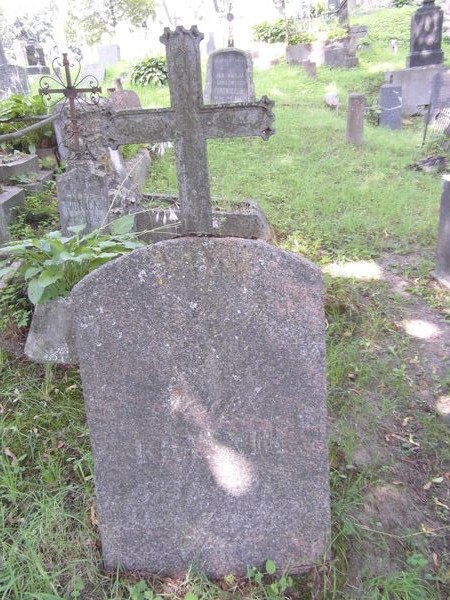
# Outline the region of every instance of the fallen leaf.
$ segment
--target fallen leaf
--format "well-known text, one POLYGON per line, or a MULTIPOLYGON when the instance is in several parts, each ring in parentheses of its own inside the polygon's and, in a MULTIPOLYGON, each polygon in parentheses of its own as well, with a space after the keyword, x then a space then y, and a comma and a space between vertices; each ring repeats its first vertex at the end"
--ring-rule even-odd
POLYGON ((413 417, 411 416, 409 416, 405 418, 402 423, 402 426, 405 427, 407 426, 409 422, 413 420, 413 417))
POLYGON ((62 448, 64 446, 64 442, 60 440, 56 442, 55 448, 58 449, 62 448))
POLYGON ((433 478, 432 477, 431 482, 436 483, 442 483, 444 479, 444 478, 440 476, 438 477, 433 478))
POLYGON ((433 552, 432 554, 432 558, 434 566, 439 569, 440 563, 437 553, 433 552))
POLYGON ((444 504, 441 502, 435 497, 433 499, 436 505, 441 507, 445 508, 445 509, 450 511, 450 507, 445 504, 444 504))
POLYGON ((99 524, 99 522, 97 517, 95 507, 93 503, 90 508, 90 520, 92 525, 94 526, 98 526, 99 524))
POLYGON ((18 460, 17 459, 17 458, 14 454, 10 449, 9 447, 6 447, 4 451, 5 455, 9 458, 10 458, 12 463, 13 463, 18 460))
POLYGON ((444 472, 444 477, 446 480, 450 480, 450 471, 445 473, 444 472))
POLYGON ((430 489, 432 484, 431 481, 428 481, 423 487, 424 490, 426 490, 430 489))

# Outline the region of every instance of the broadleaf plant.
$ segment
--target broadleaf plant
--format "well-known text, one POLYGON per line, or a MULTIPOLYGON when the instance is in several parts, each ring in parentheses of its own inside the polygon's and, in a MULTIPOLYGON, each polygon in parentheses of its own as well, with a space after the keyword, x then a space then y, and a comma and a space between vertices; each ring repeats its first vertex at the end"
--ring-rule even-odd
MULTIPOLYGON (((68 228, 73 235, 67 237, 58 231, 51 232, 40 238, 16 241, 0 248, 0 252, 20 261, 21 265, 18 271, 24 278, 27 283, 27 295, 32 304, 38 304, 68 295, 73 287, 86 275, 101 265, 145 245, 131 232, 133 225, 133 215, 118 219, 110 225, 111 235, 103 234, 98 230, 88 234, 80 235, 86 226, 80 225, 68 228)), ((0 265, 0 276, 16 272, 16 267, 6 265, 8 261, 3 261, 0 265)))

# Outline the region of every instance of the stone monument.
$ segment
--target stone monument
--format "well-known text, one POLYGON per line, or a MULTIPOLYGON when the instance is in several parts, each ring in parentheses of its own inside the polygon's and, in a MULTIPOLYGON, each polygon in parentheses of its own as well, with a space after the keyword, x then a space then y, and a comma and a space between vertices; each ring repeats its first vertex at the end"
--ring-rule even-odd
POLYGON ((0 41, 0 100, 2 100, 13 94, 20 94, 25 96, 30 93, 30 89, 26 69, 18 65, 10 64, 7 59, 3 47, 1 39, 0 41))
POLYGON ((262 241, 214 237, 206 154, 206 138, 258 135, 266 139, 272 134, 272 103, 266 99, 245 105, 203 106, 199 44, 203 36, 194 28, 177 27, 174 32, 166 29, 161 39, 166 46, 171 102, 171 109, 120 111, 109 117, 107 139, 116 143, 175 140, 183 237, 150 245, 102 267, 80 281, 69 297, 74 316, 71 330, 78 355, 93 451, 104 566, 178 576, 194 563, 211 576, 244 575, 249 564, 260 567, 269 556, 281 571, 301 572, 328 555, 330 540, 323 285, 319 269, 303 258, 280 250, 262 241))
POLYGON ((255 94, 253 80, 253 66, 251 54, 235 48, 226 48, 211 53, 208 58, 204 100, 206 104, 216 104, 246 102, 251 102, 255 100, 255 94))
POLYGON ((443 62, 443 53, 441 49, 443 18, 443 12, 441 8, 435 5, 434 0, 423 0, 423 4, 419 7, 412 17, 411 25, 410 48, 410 53, 407 60, 407 67, 416 67, 440 64, 443 62))
POLYGON ((402 90, 401 86, 395 86, 391 84, 384 84, 380 89, 380 126, 394 130, 401 129, 402 125, 402 90))

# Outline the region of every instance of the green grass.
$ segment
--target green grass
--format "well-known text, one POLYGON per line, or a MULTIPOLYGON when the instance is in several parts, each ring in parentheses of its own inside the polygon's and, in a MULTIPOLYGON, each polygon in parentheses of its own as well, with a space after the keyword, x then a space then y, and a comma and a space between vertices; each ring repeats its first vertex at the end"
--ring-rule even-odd
MULTIPOLYGON (((2 442, 0 477, 0 599, 116 600, 181 599, 322 599, 419 600, 449 598, 450 588, 448 481, 444 476, 450 469, 449 430, 428 407, 421 395, 425 387, 434 396, 449 393, 450 378, 414 370, 420 360, 418 347, 396 324, 406 306, 403 296, 392 292, 386 282, 326 277, 327 350, 332 512, 331 558, 285 589, 285 581, 274 581, 261 567, 248 578, 211 581, 193 567, 182 580, 103 574, 94 499, 92 460, 78 371, 70 369, 37 366, 0 354, 0 435, 2 442), (386 504, 378 511, 374 501, 386 489, 399 501, 409 502, 410 508, 389 524, 400 504, 386 504), (412 519, 415 510, 421 511, 419 520, 412 519)), ((420 173, 408 167, 421 156, 421 120, 409 120, 401 132, 382 130, 366 122, 364 146, 357 148, 344 144, 347 94, 354 90, 375 99, 386 69, 402 68, 407 56, 411 7, 357 15, 354 20, 368 25, 371 47, 360 54, 360 69, 346 70, 319 68, 317 81, 308 80, 301 69, 283 64, 255 74, 257 98, 264 94, 275 100, 276 134, 267 142, 257 139, 209 140, 208 149, 211 185, 215 202, 226 205, 251 197, 261 203, 282 248, 305 255, 322 266, 335 260, 375 258, 386 252, 420 257, 397 268, 397 274, 409 280, 412 299, 420 299, 444 315, 449 309, 448 294, 430 283, 429 274, 435 252, 441 175, 420 173), (322 100, 332 86, 342 99, 340 112, 330 112, 322 100), (399 39, 399 54, 390 54, 389 39, 399 39)), ((160 193, 177 192, 173 149, 154 160, 147 190, 160 193)), ((168 88, 136 87, 144 107, 169 106, 168 88)), ((20 320, 28 306, 13 305, 10 287, 3 305, 20 320)), ((114 77, 127 75, 131 66, 121 63, 108 71, 108 88, 114 77)), ((32 215, 47 203, 40 199, 29 202, 32 215)), ((136 148, 125 149, 130 157, 136 148)))

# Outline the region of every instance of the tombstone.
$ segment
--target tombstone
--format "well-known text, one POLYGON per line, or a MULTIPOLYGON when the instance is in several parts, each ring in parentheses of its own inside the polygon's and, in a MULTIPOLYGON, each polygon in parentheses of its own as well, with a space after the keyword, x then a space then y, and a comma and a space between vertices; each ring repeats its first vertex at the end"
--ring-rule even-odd
POLYGON ((323 292, 320 270, 303 258, 278 249, 262 241, 198 236, 205 232, 214 235, 206 152, 206 138, 258 135, 266 139, 272 134, 272 104, 266 99, 245 105, 203 106, 199 42, 203 38, 196 28, 177 27, 174 33, 166 28, 161 40, 166 46, 171 102, 171 109, 119 111, 108 120, 106 138, 118 144, 174 140, 184 237, 154 244, 109 263, 84 278, 72 291, 73 328, 92 443, 104 566, 177 576, 194 562, 210 576, 244 575, 248 565, 261 566, 269 556, 281 571, 300 572, 327 558, 330 539, 323 292))
POLYGON ((116 90, 111 93, 109 100, 109 105, 113 111, 128 110, 137 109, 141 109, 142 107, 140 99, 136 92, 129 90, 124 90, 120 91, 116 90))
POLYGON ((216 46, 215 41, 214 32, 210 32, 208 35, 208 40, 206 44, 206 51, 208 56, 213 52, 216 50, 216 46))
POLYGON ((442 70, 433 77, 431 85, 431 91, 429 105, 429 124, 434 124, 438 116, 443 108, 448 108, 450 105, 450 70, 442 70))
POLYGON ((56 183, 61 225, 61 230, 66 233, 69 226, 81 224, 87 225, 84 233, 90 232, 106 224, 110 201, 108 179, 107 173, 99 170, 95 171, 83 165, 72 169, 57 177, 56 183))
POLYGON ((50 74, 50 69, 46 65, 44 51, 42 47, 35 38, 28 38, 25 43, 25 49, 28 67, 27 66, 27 71, 29 75, 39 75, 50 74))
POLYGON ((249 53, 233 48, 228 48, 212 52, 208 57, 205 92, 204 97, 205 104, 220 104, 244 102, 252 102, 255 98, 255 94, 253 80, 253 70, 252 59, 249 53))
POLYGON ((442 65, 429 65, 431 66, 409 68, 385 73, 385 81, 402 87, 402 112, 403 116, 411 116, 425 113, 426 108, 429 104, 433 78, 438 74, 446 69, 442 65))
POLYGON ((380 126, 396 130, 401 129, 402 125, 402 90, 401 86, 395 86, 391 84, 384 84, 380 89, 380 126))
POLYGON ((433 274, 436 279, 448 288, 450 288, 450 176, 447 174, 442 177, 442 188, 438 237, 437 260, 436 268, 433 274))
POLYGON ((20 94, 24 96, 28 95, 30 93, 30 89, 26 69, 20 66, 12 64, 9 64, 4 51, 2 42, 0 39, 0 101, 8 97, 12 94, 20 94))
POLYGON ((119 45, 115 44, 111 44, 107 45, 99 46, 97 50, 98 52, 98 61, 103 67, 107 67, 115 64, 120 61, 120 49, 119 45))
POLYGON ((81 75, 79 79, 81 81, 86 77, 92 76, 98 81, 99 85, 103 84, 105 76, 105 67, 103 64, 93 63, 83 64, 81 75))
POLYGON ((299 572, 312 563, 323 560, 330 531, 325 401, 326 397, 323 298, 323 285, 319 269, 304 259, 259 241, 228 239, 204 239, 193 237, 161 242, 99 268, 76 286, 71 296, 75 309, 75 334, 93 451, 104 567, 173 575, 186 571, 192 562, 200 566, 209 576, 244 575, 248 565, 262 566, 269 555, 279 568, 299 572))
POLYGON ((349 95, 348 99, 347 118, 346 141, 347 143, 359 146, 363 143, 364 120, 365 102, 365 96, 362 94, 358 94, 354 93, 349 95))
POLYGON ((434 0, 423 0, 423 3, 412 16, 411 24, 410 47, 410 53, 407 60, 407 67, 416 67, 440 64, 443 62, 443 53, 441 49, 443 18, 443 13, 442 9, 434 4, 434 0))
POLYGON ((316 80, 317 78, 317 68, 316 63, 312 62, 308 60, 304 60, 303 62, 302 60, 302 66, 307 75, 310 79, 316 80))
POLYGON ((338 40, 325 44, 324 53, 325 61, 325 65, 330 67, 347 68, 352 68, 358 66, 359 62, 358 58, 350 52, 350 41, 349 37, 344 39, 338 40))

